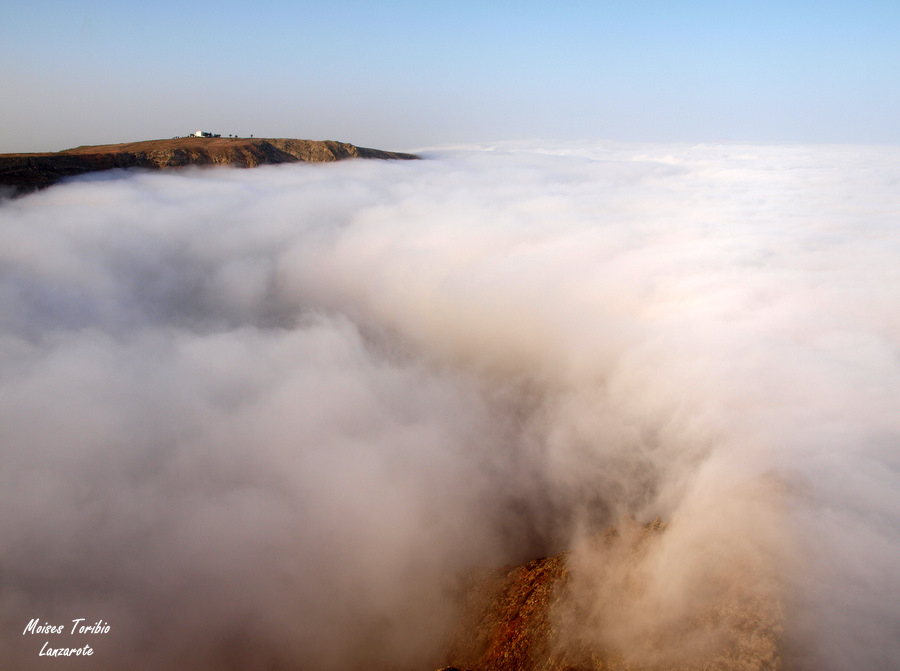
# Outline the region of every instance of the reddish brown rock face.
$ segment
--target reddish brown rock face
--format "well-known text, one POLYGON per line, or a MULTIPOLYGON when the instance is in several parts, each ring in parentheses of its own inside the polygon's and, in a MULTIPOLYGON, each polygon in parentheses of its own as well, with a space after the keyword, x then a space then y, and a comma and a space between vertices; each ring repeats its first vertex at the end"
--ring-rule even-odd
POLYGON ((536 559, 522 566, 506 569, 474 582, 468 597, 468 617, 448 657, 458 668, 497 671, 517 671, 521 669, 545 668, 551 640, 552 622, 552 611, 562 596, 568 577, 565 553, 551 558, 536 559))
POLYGON ((26 193, 50 186, 64 178, 91 172, 120 168, 166 169, 194 165, 229 165, 239 167, 255 167, 259 165, 293 162, 330 162, 351 158, 414 159, 419 157, 413 155, 354 146, 350 143, 288 139, 204 138, 188 137, 168 140, 157 140, 110 145, 85 146, 54 153, 10 154, 0 155, 0 187, 6 187, 14 195, 26 193))
POLYGON ((653 580, 648 575, 647 561, 653 562, 666 528, 659 519, 643 526, 629 519, 571 552, 540 559, 471 580, 464 593, 466 616, 445 659, 454 668, 465 671, 698 671, 711 669, 752 671, 777 671, 784 668, 780 654, 783 611, 780 601, 753 591, 725 591, 687 611, 687 616, 671 623, 647 614, 644 623, 635 611, 642 603, 653 602, 653 580))

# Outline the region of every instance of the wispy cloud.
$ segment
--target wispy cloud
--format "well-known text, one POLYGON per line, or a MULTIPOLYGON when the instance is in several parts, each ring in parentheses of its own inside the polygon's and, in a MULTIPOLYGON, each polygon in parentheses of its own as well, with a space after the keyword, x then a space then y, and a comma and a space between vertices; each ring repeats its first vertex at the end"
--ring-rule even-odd
POLYGON ((671 522, 651 566, 657 620, 630 613, 634 627, 651 627, 692 609, 711 576, 735 576, 746 594, 777 592, 788 608, 786 637, 799 669, 888 668, 900 658, 896 639, 900 511, 897 439, 900 434, 900 319, 898 310, 900 156, 895 150, 855 147, 546 145, 440 150, 427 161, 93 176, 0 205, 0 424, 3 428, 0 538, 2 638, 18 668, 38 666, 37 649, 19 633, 30 619, 103 618, 115 631, 96 643, 96 659, 141 667, 229 668, 267 663, 339 670, 369 663, 421 669, 434 662, 454 613, 447 586, 465 569, 518 561, 568 548, 627 514, 671 522))

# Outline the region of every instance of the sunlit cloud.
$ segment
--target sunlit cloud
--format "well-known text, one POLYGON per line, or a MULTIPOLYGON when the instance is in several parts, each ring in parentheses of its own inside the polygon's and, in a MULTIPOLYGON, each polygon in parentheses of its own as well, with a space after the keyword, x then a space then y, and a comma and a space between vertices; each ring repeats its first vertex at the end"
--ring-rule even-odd
MULTIPOLYGON (((17 669, 37 668, 39 644, 20 633, 31 618, 63 623, 77 617, 111 622, 112 632, 96 642, 96 659, 132 668, 359 668, 368 665, 417 670, 437 665, 456 611, 448 590, 464 572, 574 549, 588 599, 603 598, 589 539, 621 519, 666 520, 667 532, 641 569, 649 592, 619 613, 625 626, 609 634, 618 644, 696 614, 722 596, 776 603, 783 614, 785 657, 799 669, 888 668, 899 659, 899 555, 900 317, 898 302, 900 156, 894 149, 833 147, 520 144, 427 151, 428 160, 94 175, 0 204, 0 489, 1 637, 17 669)), ((702 643, 672 641, 671 658, 690 660, 702 643)))

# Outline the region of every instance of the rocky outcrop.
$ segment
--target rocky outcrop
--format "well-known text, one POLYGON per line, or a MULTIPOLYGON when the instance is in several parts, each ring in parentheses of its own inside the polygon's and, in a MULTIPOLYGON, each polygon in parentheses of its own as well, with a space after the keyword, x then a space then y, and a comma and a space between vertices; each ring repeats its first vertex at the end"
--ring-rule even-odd
POLYGON ((641 526, 630 519, 594 538, 583 548, 472 578, 463 590, 466 615, 446 655, 444 670, 483 671, 716 671, 783 671, 781 655, 781 603, 749 593, 723 593, 698 603, 685 617, 670 623, 651 612, 641 621, 634 619, 634 603, 655 603, 645 573, 647 560, 652 558, 667 527, 659 520, 641 526), (622 627, 636 629, 623 636, 622 627))
POLYGON ((475 580, 468 591, 467 617, 448 655, 448 659, 456 668, 481 671, 520 671, 552 668, 547 663, 553 639, 553 614, 564 594, 569 577, 566 554, 538 559, 521 566, 508 568, 475 580))
POLYGON ((400 159, 417 159, 416 155, 359 147, 344 142, 289 139, 200 138, 190 137, 170 140, 158 140, 111 145, 84 146, 53 153, 0 154, 0 186, 13 195, 30 192, 53 185, 64 178, 92 172, 119 168, 168 169, 194 165, 201 166, 227 165, 246 168, 267 164, 298 162, 329 162, 353 158, 400 159))

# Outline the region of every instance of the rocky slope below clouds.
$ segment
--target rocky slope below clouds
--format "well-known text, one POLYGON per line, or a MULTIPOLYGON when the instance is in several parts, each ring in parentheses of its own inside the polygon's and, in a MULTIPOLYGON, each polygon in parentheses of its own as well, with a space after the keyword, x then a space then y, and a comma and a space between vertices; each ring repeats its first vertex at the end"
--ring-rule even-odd
POLYGON ((169 140, 156 140, 112 145, 84 146, 53 153, 0 154, 0 188, 4 187, 14 195, 30 192, 50 186, 64 178, 91 172, 120 168, 166 169, 195 165, 226 165, 245 167, 292 162, 331 162, 350 158, 415 159, 415 155, 358 147, 348 143, 291 139, 200 138, 189 137, 169 140))
POLYGON ((647 572, 667 526, 659 520, 642 526, 627 518, 582 548, 472 578, 460 593, 467 613, 446 654, 444 671, 784 671, 781 642, 783 613, 781 600, 745 584, 736 590, 710 584, 708 598, 698 597, 684 612, 685 617, 669 620, 655 612, 660 599, 649 588, 647 572))

